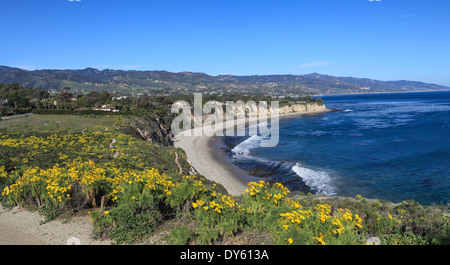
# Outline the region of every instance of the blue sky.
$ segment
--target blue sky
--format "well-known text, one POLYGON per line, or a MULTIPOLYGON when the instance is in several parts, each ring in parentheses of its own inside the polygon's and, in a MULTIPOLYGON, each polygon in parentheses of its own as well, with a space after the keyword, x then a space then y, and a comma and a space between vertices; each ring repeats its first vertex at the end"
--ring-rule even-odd
POLYGON ((102 69, 166 70, 173 72, 189 71, 202 72, 213 75, 224 74, 248 75, 261 74, 305 74, 315 72, 328 75, 363 77, 382 80, 414 80, 441 84, 450 86, 450 1, 436 0, 383 0, 379 1, 359 0, 242 0, 238 1, 200 0, 83 0, 79 1, 59 0, 5 0, 0 3, 1 14, 0 19, 0 65, 16 66, 28 69, 77 69, 91 67, 102 69))

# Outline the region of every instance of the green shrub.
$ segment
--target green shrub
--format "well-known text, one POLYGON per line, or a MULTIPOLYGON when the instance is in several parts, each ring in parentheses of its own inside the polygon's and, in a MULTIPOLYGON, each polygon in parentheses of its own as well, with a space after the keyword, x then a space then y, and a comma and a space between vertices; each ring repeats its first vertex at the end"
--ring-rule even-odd
POLYGON ((220 236, 219 232, 217 229, 206 227, 201 227, 201 228, 197 230, 197 239, 201 245, 210 245, 219 240, 220 236))
POLYGON ((262 181, 257 182, 252 182, 248 183, 248 189, 246 189, 241 197, 241 207, 245 213, 244 217, 249 225, 262 229, 262 223, 266 214, 274 208, 280 207, 286 203, 285 198, 289 194, 289 190, 281 184, 277 183, 272 184, 262 181))
POLYGON ((450 245, 450 226, 448 225, 447 225, 442 229, 441 229, 440 233, 439 233, 433 238, 431 243, 435 245, 450 245))
POLYGON ((196 219, 200 222, 202 227, 207 228, 213 228, 222 235, 232 236, 239 230, 243 220, 243 211, 232 196, 224 195, 216 192, 212 192, 210 197, 204 201, 200 199, 192 203, 196 219))
POLYGON ((133 243, 142 239, 146 236, 151 235, 163 219, 164 207, 161 203, 161 195, 148 188, 143 183, 135 182, 123 184, 123 191, 118 198, 116 206, 101 214, 96 213, 91 217, 98 228, 98 233, 104 234, 118 243, 133 243))
POLYGON ((381 243, 387 245, 426 245, 427 241, 421 236, 420 235, 416 235, 410 232, 406 232, 402 233, 401 232, 399 233, 395 233, 384 236, 381 243))
POLYGON ((180 226, 182 227, 176 227, 169 233, 168 237, 167 242, 172 245, 186 245, 195 237, 194 232, 194 230, 189 228, 185 226, 180 226))
POLYGON ((97 229, 96 233, 109 238, 113 239, 116 243, 121 244, 125 243, 130 244, 140 241, 145 237, 152 234, 161 221, 162 217, 160 212, 155 209, 150 208, 146 209, 139 208, 135 205, 120 204, 119 206, 103 213, 94 212, 95 217, 90 217, 93 219, 97 229))

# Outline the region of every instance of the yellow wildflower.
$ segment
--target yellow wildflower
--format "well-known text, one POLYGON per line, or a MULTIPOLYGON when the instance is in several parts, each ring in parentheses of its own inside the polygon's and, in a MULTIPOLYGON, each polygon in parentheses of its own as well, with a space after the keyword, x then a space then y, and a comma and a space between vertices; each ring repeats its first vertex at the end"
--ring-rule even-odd
POLYGON ((323 235, 324 234, 320 233, 320 237, 315 237, 316 240, 320 243, 322 244, 320 245, 325 245, 325 242, 323 240, 323 235))

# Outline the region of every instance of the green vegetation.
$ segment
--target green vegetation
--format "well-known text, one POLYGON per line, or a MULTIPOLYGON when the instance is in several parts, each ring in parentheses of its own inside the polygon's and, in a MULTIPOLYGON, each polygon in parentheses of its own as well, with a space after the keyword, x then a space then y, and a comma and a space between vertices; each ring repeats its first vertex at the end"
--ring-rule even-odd
POLYGON ((2 120, 0 122, 0 132, 15 132, 30 133, 34 132, 41 133, 59 133, 76 132, 80 133, 84 130, 91 130, 98 126, 114 130, 114 123, 119 122, 124 119, 123 117, 102 115, 100 119, 97 115, 67 115, 63 116, 59 115, 33 115, 35 114, 27 116, 2 120))
MULTIPOLYGON (((51 94, 45 90, 20 87, 17 83, 13 84, 0 84, 0 99, 2 102, 0 108, 2 116, 20 113, 53 114, 62 115, 66 114, 77 115, 86 115, 90 114, 95 115, 129 115, 133 113, 152 112, 162 118, 168 113, 170 117, 170 109, 173 103, 179 100, 189 102, 193 107, 193 95, 182 95, 160 96, 155 97, 143 95, 139 97, 122 97, 106 91, 93 91, 86 94, 77 94, 71 92, 71 88, 67 87, 56 93, 51 94), (98 110, 94 110, 103 107, 110 111, 98 110), (110 110, 115 110, 120 112, 114 112, 110 110)), ((244 95, 233 94, 229 95, 203 95, 203 103, 210 101, 217 101, 224 102, 229 101, 236 102, 240 100, 244 102, 253 101, 257 102, 262 101, 270 102, 275 99, 270 96, 254 95, 244 95)), ((313 98, 310 96, 302 97, 288 97, 280 99, 276 99, 282 106, 289 104, 300 103, 311 104, 315 103, 323 105, 323 101, 319 98, 313 98)))
POLYGON ((190 166, 181 150, 156 142, 145 141, 129 127, 131 119, 144 117, 116 116, 50 115, 30 115, 32 116, 0 121, 0 200, 5 207, 17 205, 37 210, 49 220, 69 216, 75 213, 89 215, 95 228, 95 236, 112 238, 117 244, 130 244, 142 242, 154 242, 155 237, 159 238, 157 242, 171 244, 301 244, 333 245, 366 244, 367 238, 377 236, 382 244, 395 245, 405 244, 410 245, 449 244, 450 236, 448 206, 422 206, 412 200, 398 204, 366 199, 359 196, 352 198, 321 197, 317 195, 300 196, 291 194, 282 184, 262 181, 249 183, 243 194, 237 197, 231 196, 220 186, 199 175, 190 176, 190 166))
POLYGON ((9 84, 0 84, 0 116, 18 114, 31 112, 29 111, 38 104, 38 99, 44 99, 48 98, 49 94, 47 91, 40 89, 25 88, 21 87, 17 83, 9 84))

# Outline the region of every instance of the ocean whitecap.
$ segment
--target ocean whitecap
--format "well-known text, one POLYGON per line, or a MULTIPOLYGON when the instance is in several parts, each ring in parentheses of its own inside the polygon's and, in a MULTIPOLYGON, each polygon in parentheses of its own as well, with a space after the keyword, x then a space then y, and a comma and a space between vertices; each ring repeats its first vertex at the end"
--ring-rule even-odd
POLYGON ((292 167, 292 171, 293 171, 304 181, 307 186, 316 191, 323 194, 330 195, 336 195, 336 191, 332 184, 333 180, 328 173, 322 171, 318 171, 306 168, 298 163, 292 167))
POLYGON ((252 149, 260 147, 261 139, 262 141, 263 137, 258 135, 254 135, 242 142, 236 146, 231 150, 233 154, 234 157, 244 157, 249 156, 250 152, 252 149))

